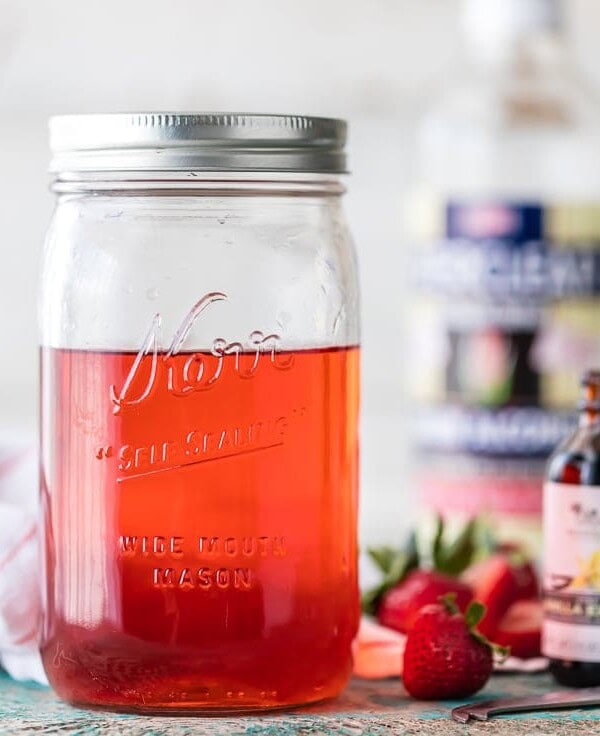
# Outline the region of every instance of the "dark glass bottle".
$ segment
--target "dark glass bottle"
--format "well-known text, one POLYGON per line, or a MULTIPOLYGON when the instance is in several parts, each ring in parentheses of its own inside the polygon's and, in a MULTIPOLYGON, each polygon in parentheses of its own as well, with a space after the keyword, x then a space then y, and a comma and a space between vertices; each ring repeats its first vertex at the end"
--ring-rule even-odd
POLYGON ((580 687, 600 685, 600 371, 589 371, 583 376, 579 426, 557 449, 549 460, 544 497, 544 620, 543 651, 550 659, 550 670, 557 681, 565 686, 580 687))

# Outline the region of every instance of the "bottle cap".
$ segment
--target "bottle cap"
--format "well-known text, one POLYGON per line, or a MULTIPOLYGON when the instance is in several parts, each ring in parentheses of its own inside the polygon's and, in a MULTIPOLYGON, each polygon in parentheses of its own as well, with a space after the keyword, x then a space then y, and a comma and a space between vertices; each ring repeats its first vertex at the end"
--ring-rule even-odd
POLYGON ((583 389, 582 398, 578 405, 580 410, 584 410, 596 412, 600 411, 600 370, 596 370, 592 369, 585 372, 582 376, 581 381, 581 385, 583 389))
POLYGON ((596 386, 600 389, 600 370, 594 369, 590 369, 583 374, 581 380, 582 386, 596 386))

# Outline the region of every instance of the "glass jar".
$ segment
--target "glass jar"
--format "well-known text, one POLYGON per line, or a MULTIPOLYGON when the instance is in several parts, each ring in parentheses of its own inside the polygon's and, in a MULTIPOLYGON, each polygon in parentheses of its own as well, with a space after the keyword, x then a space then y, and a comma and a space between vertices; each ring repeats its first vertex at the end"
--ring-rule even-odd
POLYGON ((144 712, 214 712, 280 708, 329 698, 341 692, 351 672, 351 646, 359 616, 356 558, 359 349, 358 290, 354 250, 341 205, 345 123, 321 118, 253 115, 143 114, 58 117, 51 121, 53 187, 59 198, 46 243, 41 305, 42 443, 41 491, 45 536, 44 616, 40 647, 49 681, 62 698, 75 704, 144 712))

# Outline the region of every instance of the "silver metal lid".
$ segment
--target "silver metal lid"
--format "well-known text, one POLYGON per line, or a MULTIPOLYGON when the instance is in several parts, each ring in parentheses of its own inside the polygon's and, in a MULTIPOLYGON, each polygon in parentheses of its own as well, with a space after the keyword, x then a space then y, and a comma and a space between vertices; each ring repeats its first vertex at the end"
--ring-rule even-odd
POLYGON ((172 171, 342 173, 346 170, 345 141, 347 124, 342 120, 316 117, 233 113, 132 113, 128 114, 93 114, 57 116, 50 119, 50 144, 53 155, 49 171, 59 174, 105 172, 172 171))

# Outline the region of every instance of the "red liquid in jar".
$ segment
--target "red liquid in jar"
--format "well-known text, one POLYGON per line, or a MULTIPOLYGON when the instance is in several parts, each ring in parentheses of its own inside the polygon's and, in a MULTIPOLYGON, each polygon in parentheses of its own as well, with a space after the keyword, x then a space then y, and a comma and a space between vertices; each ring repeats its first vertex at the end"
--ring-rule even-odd
POLYGON ((224 710, 280 707, 328 698, 340 692, 352 671, 350 647, 359 618, 356 560, 358 347, 292 352, 237 353, 218 356, 205 353, 147 354, 42 349, 42 373, 45 386, 42 492, 46 537, 45 617, 42 638, 42 658, 51 684, 62 698, 75 703, 142 711, 224 710))

